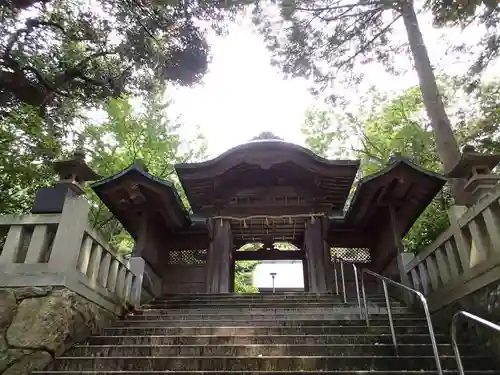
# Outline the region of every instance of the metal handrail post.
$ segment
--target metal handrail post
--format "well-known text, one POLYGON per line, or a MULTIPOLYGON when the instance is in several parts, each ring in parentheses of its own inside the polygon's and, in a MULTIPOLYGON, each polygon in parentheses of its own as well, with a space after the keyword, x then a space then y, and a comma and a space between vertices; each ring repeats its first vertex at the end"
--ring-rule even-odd
MULTIPOLYGON (((386 283, 392 284, 418 296, 423 305, 427 323, 432 346, 438 373, 439 375, 443 374, 436 341, 431 318, 426 298, 422 293, 403 284, 397 282, 386 277, 366 269, 362 269, 362 274, 366 273, 370 275, 383 281, 384 293, 387 297, 386 302, 387 303, 388 296, 387 287, 386 283)), ((362 283, 362 287, 364 290, 364 278, 362 283)), ((368 324, 368 317, 367 319, 367 326, 368 324)))
POLYGON ((361 305, 360 296, 359 286, 358 277, 358 270, 355 264, 353 263, 352 263, 354 274, 355 280, 355 284, 356 290, 357 300, 360 316, 361 320, 363 317, 363 313, 361 305))
POLYGON ((335 288, 336 294, 338 297, 339 293, 338 279, 337 270, 337 264, 334 260, 334 272, 335 288))
POLYGON ((396 336, 393 319, 391 306, 390 303, 386 281, 383 279, 382 281, 384 294, 386 305, 388 315, 391 334, 395 352, 397 356, 399 356, 398 352, 398 348, 396 336))
POLYGON ((364 304, 364 312, 366 324, 367 328, 368 327, 370 326, 369 319, 368 309, 367 304, 367 299, 365 289, 363 272, 361 272, 361 282, 362 296, 364 304))
POLYGON ((419 298, 423 305, 427 323, 428 327, 434 355, 435 355, 436 363, 439 375, 440 374, 442 374, 442 370, 441 365, 439 358, 439 354, 436 341, 434 332, 431 318, 428 306, 427 301, 425 297, 421 292, 415 291, 415 293, 419 298))
POLYGON ((345 282, 344 269, 344 265, 343 261, 340 261, 341 273, 342 282, 343 294, 344 303, 347 303, 346 287, 345 282))
POLYGON ((459 350, 456 337, 457 333, 457 323, 460 316, 463 316, 495 331, 500 333, 500 326, 480 317, 465 311, 459 311, 453 316, 450 331, 451 329, 452 345, 455 357, 457 364, 459 375, 464 375, 464 369, 459 350))

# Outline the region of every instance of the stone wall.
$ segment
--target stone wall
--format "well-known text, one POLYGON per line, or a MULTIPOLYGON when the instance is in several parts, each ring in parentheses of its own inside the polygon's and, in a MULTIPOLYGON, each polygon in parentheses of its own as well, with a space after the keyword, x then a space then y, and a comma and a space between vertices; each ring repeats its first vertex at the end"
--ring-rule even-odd
MULTIPOLYGON (((500 281, 497 281, 463 297, 451 304, 432 313, 433 322, 444 332, 449 332, 452 318, 456 312, 463 310, 498 324, 500 321, 500 281)), ((476 343, 482 346, 492 354, 500 363, 500 334, 479 325, 465 318, 461 318, 458 324, 458 345, 468 343, 476 343)))
POLYGON ((7 375, 28 375, 31 371, 42 369, 52 361, 54 357, 62 354, 74 344, 83 341, 90 335, 99 333, 101 329, 111 324, 115 318, 114 314, 97 306, 92 302, 65 288, 37 287, 25 287, 21 288, 0 288, 0 374, 7 375))

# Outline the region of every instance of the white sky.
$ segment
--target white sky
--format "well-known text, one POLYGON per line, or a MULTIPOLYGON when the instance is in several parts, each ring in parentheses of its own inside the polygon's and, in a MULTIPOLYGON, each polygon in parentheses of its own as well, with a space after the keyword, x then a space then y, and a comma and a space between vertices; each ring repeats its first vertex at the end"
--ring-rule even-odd
POLYGON ((282 287, 297 288, 304 288, 304 280, 303 265, 301 261, 286 261, 282 263, 273 261, 264 261, 256 267, 253 277, 253 282, 256 287, 272 287, 272 278, 270 274, 272 272, 276 273, 275 280, 275 287, 278 288, 282 287))
MULTIPOLYGON (((270 131, 288 141, 301 144, 303 140, 300 130, 305 110, 311 105, 323 106, 323 100, 312 97, 308 91, 308 82, 302 79, 285 80, 277 68, 270 66, 270 54, 249 19, 245 19, 238 24, 234 24, 230 27, 228 37, 209 36, 213 58, 203 83, 193 88, 176 88, 170 93, 174 103, 173 110, 182 117, 187 129, 193 130, 198 124, 207 138, 210 156, 214 156, 223 152, 229 148, 245 142, 262 131, 270 131)), ((431 27, 429 18, 420 17, 421 26, 431 59, 436 69, 455 73, 464 71, 465 65, 458 62, 455 56, 447 55, 448 42, 465 39, 472 40, 478 35, 469 28, 466 33, 457 30, 445 31, 431 27)), ((378 66, 365 66, 365 80, 362 88, 373 84, 381 91, 399 91, 417 84, 417 78, 406 56, 401 56, 399 65, 408 71, 403 76, 391 77, 378 66)), ((356 102, 358 94, 351 88, 353 106, 361 104, 356 102)), ((397 38, 406 38, 401 23, 397 38)))

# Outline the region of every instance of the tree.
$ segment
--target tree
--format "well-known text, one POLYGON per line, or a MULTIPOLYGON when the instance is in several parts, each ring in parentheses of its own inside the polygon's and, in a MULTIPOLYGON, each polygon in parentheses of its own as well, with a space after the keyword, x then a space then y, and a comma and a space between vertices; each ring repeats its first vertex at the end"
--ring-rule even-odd
POLYGON ((42 117, 52 114, 54 110, 67 101, 75 101, 86 107, 91 107, 107 98, 117 98, 124 94, 147 92, 156 86, 171 82, 186 85, 198 83, 206 71, 209 58, 209 48, 202 25, 211 24, 217 30, 222 30, 226 16, 232 16, 238 7, 236 3, 216 0, 151 2, 146 0, 99 0, 91 5, 81 0, 0 0, 0 35, 0 110, 7 112, 19 102, 39 108, 42 117))
POLYGON ((234 280, 235 284, 235 289, 234 289, 236 293, 258 293, 258 289, 253 283, 253 273, 256 267, 260 262, 256 261, 239 261, 235 263, 235 276, 234 280))
MULTIPOLYGON (((182 138, 179 132, 181 125, 179 120, 169 118, 167 114, 170 103, 164 99, 164 91, 159 91, 151 94, 144 102, 140 108, 134 108, 132 104, 133 100, 127 98, 111 99, 105 107, 107 118, 103 124, 90 124, 86 126, 82 134, 84 139, 90 166, 97 172, 104 176, 109 176, 129 166, 136 160, 142 160, 150 173, 160 178, 172 180, 176 184, 179 191, 183 193, 174 170, 174 164, 200 160, 205 156, 206 148, 206 141, 202 135, 198 134, 195 139, 188 140, 182 138)), ((111 243, 125 251, 130 251, 132 246, 131 239, 119 223, 99 199, 89 191, 94 204, 91 213, 91 223, 94 227, 103 232, 111 243)), ((184 204, 188 204, 184 196, 184 204)))
MULTIPOLYGON (((273 52, 273 62, 280 67, 286 75, 312 78, 315 83, 315 91, 324 90, 330 87, 334 81, 346 76, 350 83, 358 82, 360 78, 360 65, 376 62, 381 62, 391 70, 394 58, 399 52, 404 51, 404 46, 397 46, 390 42, 396 22, 402 19, 408 39, 410 50, 418 76, 424 104, 435 134, 437 152, 446 170, 453 168, 460 157, 460 153, 435 78, 426 47, 423 40, 412 0, 278 0, 274 0, 280 7, 280 19, 276 22, 272 15, 265 16, 261 8, 256 7, 255 18, 266 38, 269 49, 273 52)), ((460 184, 455 184, 454 189, 454 196, 462 201, 460 184)))
MULTIPOLYGON (((375 93, 374 106, 358 114, 347 113, 342 116, 334 116, 326 111, 315 110, 310 112, 306 118, 304 126, 306 142, 314 151, 323 153, 325 157, 330 144, 335 142, 349 144, 350 149, 341 150, 344 154, 352 155, 360 159, 362 176, 373 174, 387 165, 391 156, 395 153, 403 155, 422 167, 434 171, 439 171, 441 167, 439 158, 435 151, 435 136, 431 128, 421 125, 427 124, 422 96, 419 88, 410 88, 395 98, 389 99, 383 95, 375 93), (333 125, 336 119, 337 126, 333 125)), ((416 222, 404 240, 407 251, 417 251, 433 241, 449 225, 446 209, 450 202, 449 192, 445 189, 426 209, 416 222)))

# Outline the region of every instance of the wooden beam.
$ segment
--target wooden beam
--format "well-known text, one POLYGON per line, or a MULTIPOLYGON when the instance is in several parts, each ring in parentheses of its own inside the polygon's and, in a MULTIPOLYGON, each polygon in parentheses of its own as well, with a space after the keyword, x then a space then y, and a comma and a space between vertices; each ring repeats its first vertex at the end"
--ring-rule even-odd
POLYGON ((300 260, 304 259, 304 252, 299 250, 293 251, 278 251, 267 250, 263 251, 235 251, 233 254, 233 258, 235 261, 250 260, 300 260))

